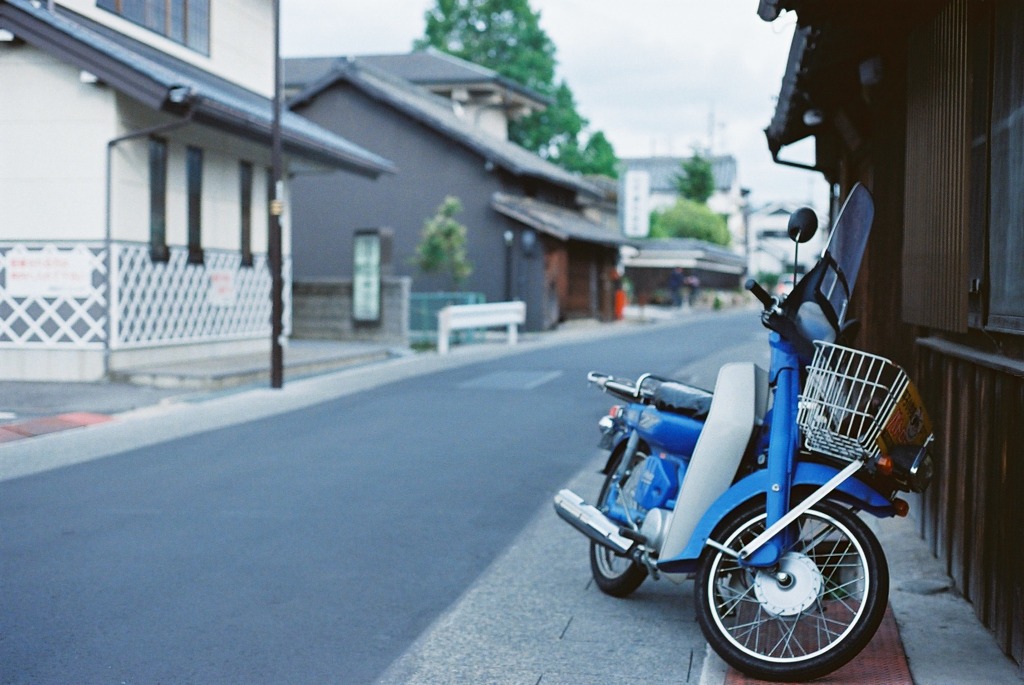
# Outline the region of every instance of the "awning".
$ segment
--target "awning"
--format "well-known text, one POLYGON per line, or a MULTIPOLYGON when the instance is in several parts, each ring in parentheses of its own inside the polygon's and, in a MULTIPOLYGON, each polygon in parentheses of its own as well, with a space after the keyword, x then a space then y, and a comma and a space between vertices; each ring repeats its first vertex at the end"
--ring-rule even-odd
POLYGON ((637 249, 624 251, 623 263, 628 268, 664 269, 685 268, 735 275, 741 275, 746 272, 746 261, 743 256, 720 246, 694 239, 681 238, 643 241, 634 245, 637 249))
POLYGON ((540 232, 562 241, 573 240, 614 247, 631 243, 614 229, 607 228, 589 220, 578 211, 542 202, 532 198, 496 193, 492 197, 491 206, 498 212, 540 232))

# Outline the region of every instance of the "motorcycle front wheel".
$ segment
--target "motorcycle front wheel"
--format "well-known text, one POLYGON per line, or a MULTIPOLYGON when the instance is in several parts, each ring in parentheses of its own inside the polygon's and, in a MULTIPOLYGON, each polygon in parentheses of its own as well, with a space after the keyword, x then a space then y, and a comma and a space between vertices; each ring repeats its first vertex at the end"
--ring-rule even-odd
MULTIPOLYGON (((640 586, 648 575, 647 569, 641 564, 617 554, 607 547, 590 542, 590 562, 593 578, 598 588, 606 594, 621 598, 628 596, 640 586)), ((622 497, 620 488, 614 486, 618 483, 624 483, 627 490, 632 484, 633 473, 638 473, 647 456, 642 449, 638 449, 625 467, 626 471, 622 471, 623 463, 621 454, 606 477, 600 492, 597 507, 607 513, 611 497, 622 497)))
MULTIPOLYGON (((887 606, 889 585, 888 570, 881 547, 867 526, 849 509, 827 502, 819 502, 797 519, 791 530, 791 538, 776 566, 763 569, 741 566, 736 557, 711 547, 702 558, 695 587, 698 621, 708 642, 727 663, 749 676, 770 681, 802 681, 820 677, 845 665, 865 647, 878 628, 887 606)), ((765 508, 763 503, 743 508, 726 519, 715 539, 737 552, 765 530, 765 508)))

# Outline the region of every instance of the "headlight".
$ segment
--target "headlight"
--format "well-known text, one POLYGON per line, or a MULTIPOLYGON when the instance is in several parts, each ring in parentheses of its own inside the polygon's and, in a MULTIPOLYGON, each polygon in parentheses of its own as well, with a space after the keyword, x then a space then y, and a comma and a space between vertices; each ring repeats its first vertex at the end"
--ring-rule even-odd
POLYGON ((931 455, 926 447, 911 445, 896 445, 889 456, 892 461, 892 475, 903 485, 912 492, 922 492, 929 486, 934 474, 934 467, 931 455))
POLYGON ((607 414, 599 420, 599 428, 603 434, 607 434, 613 431, 616 427, 624 411, 624 407, 621 405, 613 405, 607 414))

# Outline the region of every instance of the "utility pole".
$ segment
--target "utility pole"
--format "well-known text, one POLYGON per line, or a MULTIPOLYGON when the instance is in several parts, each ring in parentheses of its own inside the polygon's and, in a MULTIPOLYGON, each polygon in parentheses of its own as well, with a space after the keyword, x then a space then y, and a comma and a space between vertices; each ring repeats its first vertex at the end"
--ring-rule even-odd
POLYGON ((271 387, 277 389, 283 387, 283 288, 282 265, 283 258, 281 218, 283 211, 282 188, 281 93, 280 25, 280 0, 273 0, 274 28, 274 84, 271 152, 272 156, 271 181, 272 196, 269 200, 269 218, 268 257, 272 280, 271 289, 272 306, 271 317, 271 366, 270 371, 271 387))

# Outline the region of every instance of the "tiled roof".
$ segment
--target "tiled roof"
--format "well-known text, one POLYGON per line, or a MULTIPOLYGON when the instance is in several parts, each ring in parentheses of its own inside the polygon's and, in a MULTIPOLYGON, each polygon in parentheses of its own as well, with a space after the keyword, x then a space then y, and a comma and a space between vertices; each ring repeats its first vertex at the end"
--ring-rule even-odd
MULTIPOLYGON (((496 137, 455 115, 450 100, 434 95, 425 89, 358 58, 342 58, 319 64, 328 68, 319 78, 307 82, 307 86, 289 100, 289 107, 298 108, 315 99, 318 95, 340 81, 348 83, 370 97, 399 111, 470 149, 491 163, 516 176, 530 177, 593 196, 601 196, 601 191, 578 175, 572 173, 509 141, 496 137)), ((298 81, 288 74, 295 64, 306 70, 311 68, 311 62, 297 63, 289 59, 285 61, 286 83, 294 84, 298 81)), ((307 71, 303 78, 309 78, 311 74, 307 71)))
POLYGON ((631 242, 619 233, 588 220, 580 213, 571 209, 542 202, 535 199, 496 192, 492 197, 491 206, 497 211, 534 229, 563 241, 575 240, 615 247, 631 242))
MULTIPOLYGON (((489 84, 515 93, 541 106, 550 104, 550 99, 492 70, 431 48, 425 50, 395 54, 360 55, 355 58, 361 63, 368 65, 420 86, 489 84)), ((347 61, 348 57, 312 57, 308 58, 289 58, 284 84, 290 89, 302 89, 316 81, 336 66, 347 61)))
MULTIPOLYGON (((625 158, 620 161, 626 169, 647 171, 650 175, 650 182, 651 192, 668 192, 675 193, 677 189, 674 177, 682 173, 681 165, 690 157, 660 156, 642 158, 625 158)), ((712 172, 716 189, 726 191, 732 188, 736 181, 737 167, 735 158, 730 155, 718 155, 710 158, 712 166, 712 172)))

